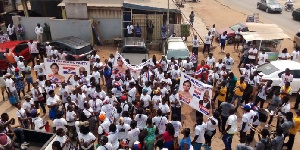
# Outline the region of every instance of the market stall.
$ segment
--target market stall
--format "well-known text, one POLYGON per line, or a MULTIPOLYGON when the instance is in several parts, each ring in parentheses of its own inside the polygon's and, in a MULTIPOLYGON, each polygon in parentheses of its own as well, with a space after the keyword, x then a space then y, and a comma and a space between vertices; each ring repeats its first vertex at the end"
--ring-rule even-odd
POLYGON ((257 48, 260 52, 265 51, 268 55, 269 60, 276 60, 281 49, 281 43, 283 39, 288 38, 289 38, 289 36, 285 34, 281 28, 274 24, 251 23, 246 23, 247 28, 248 26, 249 31, 247 32, 242 32, 243 39, 247 42, 250 41, 257 46, 257 48))

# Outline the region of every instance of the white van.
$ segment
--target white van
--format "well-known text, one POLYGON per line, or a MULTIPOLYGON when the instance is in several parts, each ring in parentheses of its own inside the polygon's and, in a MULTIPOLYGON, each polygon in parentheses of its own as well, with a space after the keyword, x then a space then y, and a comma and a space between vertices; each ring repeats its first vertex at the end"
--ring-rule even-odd
POLYGON ((172 37, 168 39, 167 44, 167 49, 166 56, 169 61, 173 56, 177 61, 180 57, 183 61, 184 60, 188 57, 190 57, 190 55, 189 50, 185 43, 182 39, 181 37, 172 37))

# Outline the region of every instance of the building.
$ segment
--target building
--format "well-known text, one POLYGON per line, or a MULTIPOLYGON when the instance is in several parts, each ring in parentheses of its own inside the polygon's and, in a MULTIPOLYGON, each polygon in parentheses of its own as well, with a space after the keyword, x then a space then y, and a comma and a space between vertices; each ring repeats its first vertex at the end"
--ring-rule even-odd
MULTIPOLYGON (((168 4, 168 0, 63 0, 58 6, 62 8, 63 12, 62 11, 63 16, 67 19, 91 19, 95 22, 99 22, 97 26, 100 31, 103 40, 113 40, 114 38, 118 38, 126 36, 127 31, 126 27, 130 21, 135 27, 138 23, 142 29, 142 37, 146 39, 146 26, 148 21, 151 20, 154 25, 153 40, 161 40, 161 27, 167 20, 168 4)), ((170 20, 170 24, 177 24, 181 22, 181 15, 180 11, 174 3, 170 0, 169 4, 170 20)))

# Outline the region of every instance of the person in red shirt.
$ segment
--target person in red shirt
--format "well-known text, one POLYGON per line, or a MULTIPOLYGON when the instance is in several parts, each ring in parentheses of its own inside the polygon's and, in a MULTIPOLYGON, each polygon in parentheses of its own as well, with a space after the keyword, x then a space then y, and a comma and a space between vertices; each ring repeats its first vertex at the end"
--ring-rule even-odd
POLYGON ((208 72, 209 74, 208 70, 210 69, 210 66, 206 64, 204 60, 201 60, 201 61, 200 65, 197 66, 195 74, 195 78, 197 79, 201 79, 201 75, 202 77, 204 74, 205 78, 206 83, 208 79, 208 72))

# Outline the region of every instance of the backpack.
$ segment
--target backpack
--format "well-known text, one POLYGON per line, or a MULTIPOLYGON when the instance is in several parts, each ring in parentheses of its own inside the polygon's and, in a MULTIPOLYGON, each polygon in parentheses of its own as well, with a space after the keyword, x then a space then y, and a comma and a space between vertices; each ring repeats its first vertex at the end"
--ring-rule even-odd
POLYGON ((272 150, 272 146, 271 141, 268 137, 267 141, 263 140, 260 141, 264 144, 265 147, 264 150, 272 150))

